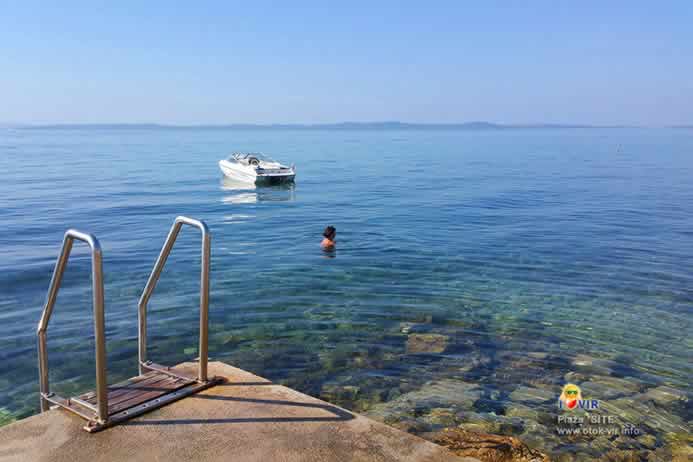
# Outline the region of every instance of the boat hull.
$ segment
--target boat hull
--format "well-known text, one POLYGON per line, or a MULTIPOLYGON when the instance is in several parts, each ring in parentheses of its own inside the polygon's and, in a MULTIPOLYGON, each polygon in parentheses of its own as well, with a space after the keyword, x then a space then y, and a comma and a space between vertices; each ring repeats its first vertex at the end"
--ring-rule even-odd
POLYGON ((254 168, 245 167, 236 163, 221 160, 219 164, 220 169, 225 176, 234 180, 252 183, 271 183, 292 182, 295 178, 295 173, 293 170, 286 173, 280 172, 260 174, 257 173, 254 168))

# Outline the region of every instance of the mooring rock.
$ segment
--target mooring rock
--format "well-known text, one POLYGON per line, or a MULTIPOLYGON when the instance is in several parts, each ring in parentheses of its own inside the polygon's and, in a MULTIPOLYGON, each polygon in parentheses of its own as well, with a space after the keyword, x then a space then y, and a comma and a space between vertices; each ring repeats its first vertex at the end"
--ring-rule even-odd
POLYGON ((515 437, 495 435, 473 432, 459 428, 452 428, 444 431, 436 438, 435 442, 448 448, 459 456, 476 458, 483 462, 550 462, 548 456, 536 450, 532 449, 515 437))

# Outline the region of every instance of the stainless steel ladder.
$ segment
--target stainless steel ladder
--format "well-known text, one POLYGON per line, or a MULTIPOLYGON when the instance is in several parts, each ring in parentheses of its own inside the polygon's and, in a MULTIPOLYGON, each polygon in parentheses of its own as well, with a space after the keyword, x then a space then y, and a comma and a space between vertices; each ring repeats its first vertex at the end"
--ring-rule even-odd
POLYGON ((207 225, 202 221, 180 216, 174 221, 141 296, 138 307, 139 376, 109 387, 107 381, 104 306, 104 289, 101 245, 94 235, 69 229, 65 234, 60 254, 55 265, 42 315, 37 329, 39 364, 41 412, 45 412, 53 405, 66 409, 88 420, 84 430, 94 432, 144 413, 219 383, 221 379, 208 377, 208 318, 209 296, 210 245, 211 237, 207 225), (199 363, 197 377, 190 377, 180 372, 147 360, 147 304, 155 288, 167 259, 184 224, 200 229, 202 240, 201 253, 199 363), (47 343, 47 330, 74 240, 86 242, 91 250, 93 303, 96 365, 96 390, 76 397, 64 398, 52 393, 49 386, 47 343))

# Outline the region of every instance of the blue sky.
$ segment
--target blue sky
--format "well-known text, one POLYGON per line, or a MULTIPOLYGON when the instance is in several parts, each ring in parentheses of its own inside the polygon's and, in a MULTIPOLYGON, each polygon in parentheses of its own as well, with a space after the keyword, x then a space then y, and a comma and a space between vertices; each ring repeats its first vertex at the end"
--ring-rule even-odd
POLYGON ((537 123, 541 122, 650 125, 693 124, 693 1, 493 1, 269 2, 166 2, 49 2, 13 1, 0 4, 0 122, 61 123, 155 122, 181 124, 216 123, 307 123, 390 120, 414 122, 458 122, 484 120, 506 123, 537 123))

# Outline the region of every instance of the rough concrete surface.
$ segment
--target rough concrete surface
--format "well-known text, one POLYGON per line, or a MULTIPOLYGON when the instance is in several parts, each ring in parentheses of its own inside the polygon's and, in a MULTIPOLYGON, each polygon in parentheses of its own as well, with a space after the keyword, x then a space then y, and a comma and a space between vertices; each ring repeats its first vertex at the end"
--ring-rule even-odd
MULTIPOLYGON (((445 448, 290 389, 220 362, 211 362, 208 373, 226 378, 227 382, 95 434, 83 431, 84 420, 64 410, 55 409, 0 428, 0 461, 70 462, 125 461, 253 461, 262 462, 325 461, 404 461, 419 462, 450 461, 472 461, 476 459, 457 457, 445 448)), ((175 368, 193 375, 197 364, 186 363, 175 368)))

